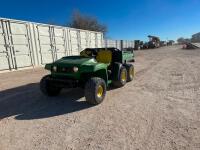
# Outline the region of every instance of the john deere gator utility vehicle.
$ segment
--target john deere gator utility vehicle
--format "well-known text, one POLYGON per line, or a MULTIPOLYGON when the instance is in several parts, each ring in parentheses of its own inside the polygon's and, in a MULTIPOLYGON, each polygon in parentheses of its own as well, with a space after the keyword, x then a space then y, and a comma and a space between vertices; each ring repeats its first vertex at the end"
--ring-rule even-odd
POLYGON ((132 64, 128 64, 128 62, 133 60, 133 56, 134 56, 132 52, 127 52, 121 51, 115 48, 87 48, 81 52, 79 56, 70 56, 64 57, 50 64, 46 64, 45 69, 50 70, 51 74, 45 76, 41 79, 40 84, 40 88, 43 93, 48 96, 54 96, 58 95, 63 88, 73 88, 80 87, 84 88, 86 101, 90 103, 95 105, 100 103, 105 99, 106 91, 107 87, 111 84, 116 87, 120 87, 124 86, 127 82, 132 81, 134 76, 134 67, 132 64))

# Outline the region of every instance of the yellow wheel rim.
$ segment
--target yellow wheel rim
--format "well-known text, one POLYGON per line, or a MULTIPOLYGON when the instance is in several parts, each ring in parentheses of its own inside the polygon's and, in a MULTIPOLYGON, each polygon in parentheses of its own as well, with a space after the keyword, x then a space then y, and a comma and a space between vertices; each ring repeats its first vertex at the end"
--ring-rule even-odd
POLYGON ((102 97, 103 93, 103 91, 104 91, 102 86, 100 84, 97 89, 97 97, 100 97, 98 98, 102 97))
POLYGON ((131 68, 129 71, 129 75, 132 77, 136 76, 135 75, 134 68, 131 68))
POLYGON ((126 81, 126 77, 127 79, 126 74, 125 70, 124 69, 121 74, 121 79, 123 82, 126 81))

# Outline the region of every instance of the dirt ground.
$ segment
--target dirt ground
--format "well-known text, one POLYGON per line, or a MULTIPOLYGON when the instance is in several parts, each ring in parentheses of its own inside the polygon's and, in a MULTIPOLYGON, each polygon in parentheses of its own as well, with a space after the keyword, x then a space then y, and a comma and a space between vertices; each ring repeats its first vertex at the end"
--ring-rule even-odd
POLYGON ((124 88, 108 90, 105 101, 100 105, 96 106, 88 105, 85 101, 83 95, 83 91, 79 89, 67 90, 63 91, 60 96, 53 98, 47 98, 40 93, 38 83, 41 77, 47 73, 43 69, 39 68, 32 70, 27 70, 0 74, 0 150, 20 150, 39 149, 62 150, 85 149, 89 150, 93 149, 118 150, 146 150, 150 149, 155 150, 181 149, 194 150, 200 149, 200 50, 183 50, 176 46, 166 47, 153 50, 144 50, 136 52, 136 60, 135 67, 137 72, 134 81, 129 83, 124 88))

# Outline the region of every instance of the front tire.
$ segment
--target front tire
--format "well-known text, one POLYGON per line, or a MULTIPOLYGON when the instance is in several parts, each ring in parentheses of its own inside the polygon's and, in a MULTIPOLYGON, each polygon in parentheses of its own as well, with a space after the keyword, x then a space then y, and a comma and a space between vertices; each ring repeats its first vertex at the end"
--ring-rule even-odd
POLYGON ((102 103, 103 99, 104 100, 106 93, 106 84, 104 80, 100 78, 96 77, 94 77, 90 79, 86 82, 85 87, 85 97, 87 102, 93 105, 96 105, 102 103))
POLYGON ((47 96, 55 96, 59 95, 59 94, 61 90, 62 89, 52 85, 49 80, 50 76, 51 75, 47 75, 43 77, 40 82, 40 89, 43 94, 47 96))

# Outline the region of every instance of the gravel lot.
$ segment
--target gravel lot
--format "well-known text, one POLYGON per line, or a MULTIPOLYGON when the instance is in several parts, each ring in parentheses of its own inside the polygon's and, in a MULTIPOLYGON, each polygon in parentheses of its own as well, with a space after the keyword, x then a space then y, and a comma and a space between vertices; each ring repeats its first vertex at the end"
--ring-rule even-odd
POLYGON ((60 149, 65 150, 72 149, 89 149, 135 150, 140 150, 155 149, 160 150, 175 149, 200 149, 200 50, 182 50, 177 46, 173 46, 152 50, 144 50, 136 52, 136 61, 135 65, 137 73, 134 81, 129 83, 124 88, 108 90, 105 101, 101 105, 95 106, 88 105, 83 98, 83 91, 79 89, 67 90, 62 92, 61 95, 55 98, 47 98, 40 93, 38 83, 41 77, 47 73, 41 68, 36 68, 33 70, 27 70, 0 74, 0 150, 12 150, 49 149, 53 150, 60 149))

